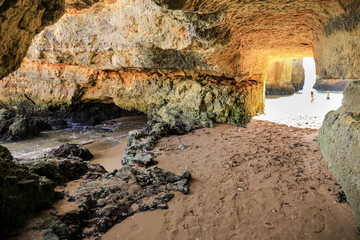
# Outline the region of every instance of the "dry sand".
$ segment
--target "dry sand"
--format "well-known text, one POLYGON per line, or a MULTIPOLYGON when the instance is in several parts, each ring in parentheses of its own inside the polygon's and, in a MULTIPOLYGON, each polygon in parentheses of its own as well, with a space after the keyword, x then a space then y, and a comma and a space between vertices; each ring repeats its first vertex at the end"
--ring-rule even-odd
MULTIPOLYGON (((317 130, 293 128, 264 121, 253 120, 245 129, 227 125, 220 125, 211 129, 201 129, 182 136, 173 136, 161 139, 155 150, 160 167, 179 174, 185 170, 189 170, 194 178, 191 182, 189 195, 177 194, 169 204, 169 209, 137 214, 116 225, 102 237, 106 240, 113 239, 132 240, 193 239, 214 240, 237 239, 360 239, 348 204, 336 202, 339 188, 321 155, 316 139, 317 130), (181 143, 189 147, 185 150, 176 150, 181 143)), ((120 160, 122 153, 111 149, 111 159, 120 160)), ((95 162, 102 162, 98 157, 95 162)))

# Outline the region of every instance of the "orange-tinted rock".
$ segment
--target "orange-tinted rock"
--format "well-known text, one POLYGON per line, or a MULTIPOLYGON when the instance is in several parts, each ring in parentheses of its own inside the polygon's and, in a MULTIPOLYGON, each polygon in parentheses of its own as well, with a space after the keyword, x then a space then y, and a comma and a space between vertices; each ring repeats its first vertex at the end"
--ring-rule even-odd
POLYGON ((239 86, 234 79, 218 75, 212 75, 207 72, 138 69, 115 71, 105 70, 98 70, 77 66, 32 62, 24 61, 20 69, 0 82, 0 100, 4 106, 20 105, 30 100, 41 108, 64 108, 89 102, 99 102, 104 103, 113 102, 122 109, 146 112, 151 121, 171 123, 182 121, 190 126, 194 124, 202 126, 209 126, 213 122, 238 124, 242 125, 263 108, 263 83, 251 80, 242 81, 239 86))

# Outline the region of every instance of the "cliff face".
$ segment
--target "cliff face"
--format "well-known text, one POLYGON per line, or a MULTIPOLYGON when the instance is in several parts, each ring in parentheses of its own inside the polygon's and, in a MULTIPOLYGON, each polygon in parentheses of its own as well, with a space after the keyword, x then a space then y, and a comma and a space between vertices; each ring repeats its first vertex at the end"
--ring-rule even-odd
POLYGON ((266 94, 273 95, 290 95, 302 89, 304 84, 305 76, 304 68, 302 64, 304 60, 300 59, 293 59, 295 60, 290 59, 290 60, 277 61, 272 63, 269 65, 265 75, 266 90, 266 94))
POLYGON ((359 15, 360 9, 360 1, 341 1, 341 7, 336 15, 332 16, 324 27, 322 32, 318 36, 315 42, 315 55, 317 62, 317 74, 324 79, 345 79, 353 80, 360 79, 360 19, 359 15))
POLYGON ((49 0, 35 0, 31 1, 13 0, 9 1, 5 0, 0 0, 0 79, 6 76, 18 68, 23 60, 34 36, 47 26, 53 23, 63 15, 65 7, 65 3, 64 0, 57 0, 53 1, 49 0))
POLYGON ((233 78, 227 78, 221 75, 212 75, 206 72, 171 70, 124 70, 120 71, 98 70, 77 66, 30 62, 24 61, 20 69, 0 82, 0 101, 4 106, 19 105, 29 101, 44 109, 49 108, 65 108, 91 102, 113 102, 123 109, 140 111, 148 114, 151 121, 156 122, 165 122, 171 124, 180 122, 187 123, 189 130, 193 124, 200 126, 210 126, 213 122, 238 124, 242 125, 263 108, 263 83, 251 80, 238 82, 233 78))

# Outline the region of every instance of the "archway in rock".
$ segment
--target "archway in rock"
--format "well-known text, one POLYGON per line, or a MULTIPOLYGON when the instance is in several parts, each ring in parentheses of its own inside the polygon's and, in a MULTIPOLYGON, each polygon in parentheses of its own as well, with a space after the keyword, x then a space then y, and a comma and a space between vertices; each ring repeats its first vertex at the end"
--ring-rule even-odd
POLYGON ((316 82, 316 69, 314 57, 306 57, 301 60, 301 65, 294 65, 293 62, 299 62, 299 60, 277 61, 269 66, 265 79, 271 81, 276 84, 272 84, 265 83, 265 87, 271 87, 271 91, 266 88, 265 109, 264 114, 256 117, 254 119, 266 120, 277 123, 296 127, 320 129, 325 116, 330 110, 335 110, 341 106, 342 96, 342 91, 328 91, 314 89, 316 82), (294 88, 299 82, 302 84, 298 89, 294 88), (298 80, 299 78, 296 74, 301 75, 302 82, 298 80), (302 71, 298 70, 300 66, 302 71))

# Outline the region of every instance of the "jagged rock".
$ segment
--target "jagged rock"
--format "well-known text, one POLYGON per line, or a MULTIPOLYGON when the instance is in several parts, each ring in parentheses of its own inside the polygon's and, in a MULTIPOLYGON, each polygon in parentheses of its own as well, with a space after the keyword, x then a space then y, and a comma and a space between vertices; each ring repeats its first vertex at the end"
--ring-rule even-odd
POLYGON ((62 158, 78 158, 85 161, 92 159, 93 157, 89 150, 81 145, 77 144, 64 144, 59 147, 59 148, 51 150, 51 151, 45 154, 45 157, 62 158))
POLYGON ((22 116, 17 116, 9 127, 8 133, 9 135, 6 140, 11 140, 9 141, 24 139, 33 137, 38 135, 41 131, 50 130, 51 130, 51 126, 48 124, 43 120, 39 118, 34 117, 22 116))
POLYGON ((167 204, 175 195, 170 190, 180 191, 186 194, 189 192, 188 185, 191 177, 189 172, 185 172, 180 176, 164 170, 154 167, 150 168, 144 171, 126 166, 112 172, 103 174, 100 178, 83 181, 73 196, 67 195, 65 198, 78 206, 70 212, 53 213, 53 217, 49 219, 45 219, 43 224, 39 228, 44 231, 44 238, 77 239, 98 237, 102 233, 106 232, 111 227, 136 213, 158 209, 167 209, 167 204))
POLYGON ((45 177, 40 176, 31 172, 28 167, 19 164, 14 161, 9 151, 0 145, 0 205, 1 203, 0 212, 0 234, 3 238, 6 236, 17 228, 32 214, 37 211, 50 207, 55 199, 59 196, 54 191, 55 184, 50 180, 45 177))
POLYGON ((0 79, 6 76, 20 66, 22 60, 25 56, 34 36, 40 32, 45 27, 55 22, 63 15, 65 8, 65 0, 57 0, 53 1, 45 0, 34 0, 30 1, 14 0, 9 1, 3 0, 0 3, 0 36, 1 34, 0 43, 0 79))
POLYGON ((154 165, 158 163, 157 162, 153 160, 153 154, 148 152, 149 153, 138 153, 130 151, 127 151, 125 155, 122 158, 122 163, 124 166, 129 165, 137 164, 137 165, 145 167, 149 167, 154 165))
POLYGON ((352 212, 358 228, 360 229, 360 178, 359 180, 360 171, 360 109, 358 104, 360 91, 360 82, 354 82, 349 84, 344 93, 343 106, 338 109, 339 110, 329 112, 325 117, 323 124, 319 132, 319 144, 323 155, 334 175, 344 191, 347 199, 352 209, 352 212))
POLYGON ((26 83, 28 95, 37 106, 44 109, 60 106, 67 109, 72 105, 80 105, 87 102, 100 102, 112 99, 115 104, 122 109, 139 111, 147 114, 152 123, 166 123, 171 125, 176 132, 180 132, 180 128, 187 131, 195 125, 202 127, 211 126, 213 122, 243 125, 254 115, 263 110, 263 83, 253 80, 245 80, 237 84, 233 78, 228 78, 207 73, 196 73, 187 72, 182 75, 177 75, 172 71, 141 70, 111 71, 94 70, 75 66, 43 65, 23 62, 28 66, 27 70, 22 69, 0 83, 0 99, 4 105, 9 106, 21 99, 25 100, 20 88, 26 83))
POLYGON ((51 126, 42 119, 37 117, 21 115, 17 115, 12 111, 4 109, 0 111, 0 139, 4 141, 11 141, 24 139, 33 137, 38 135, 42 131, 47 130, 51 130, 51 126))

